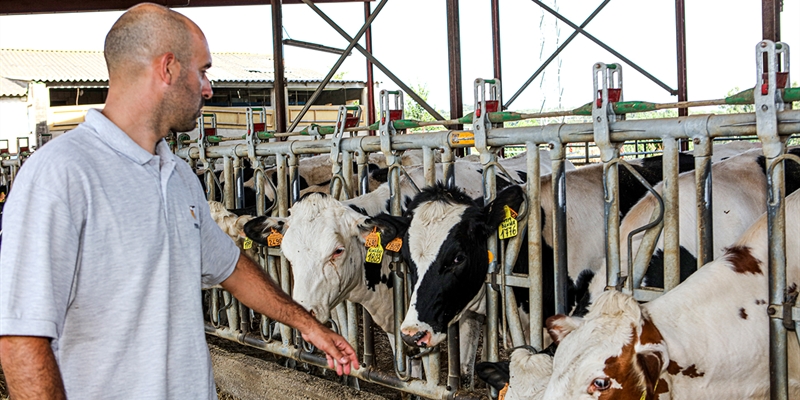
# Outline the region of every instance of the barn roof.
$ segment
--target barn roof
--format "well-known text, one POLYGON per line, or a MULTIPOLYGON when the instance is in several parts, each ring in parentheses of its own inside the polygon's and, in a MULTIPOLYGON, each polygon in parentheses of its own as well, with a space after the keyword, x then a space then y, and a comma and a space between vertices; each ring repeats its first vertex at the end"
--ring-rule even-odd
POLYGON ((19 81, 7 79, 0 76, 0 97, 19 97, 27 95, 28 88, 27 83, 19 81))
MULTIPOLYGON (((9 79, 25 81, 60 82, 101 82, 109 80, 104 57, 102 51, 25 50, 21 49, 0 49, 0 76, 9 79)), ((270 83, 274 81, 273 55, 263 54, 224 52, 226 53, 212 53, 213 66, 208 72, 208 76, 212 83, 231 82, 245 83, 250 82, 270 83)), ((310 83, 323 81, 325 74, 314 70, 287 65, 285 69, 285 76, 288 82, 310 83)), ((356 83, 361 81, 347 80, 336 80, 341 83, 356 83)))

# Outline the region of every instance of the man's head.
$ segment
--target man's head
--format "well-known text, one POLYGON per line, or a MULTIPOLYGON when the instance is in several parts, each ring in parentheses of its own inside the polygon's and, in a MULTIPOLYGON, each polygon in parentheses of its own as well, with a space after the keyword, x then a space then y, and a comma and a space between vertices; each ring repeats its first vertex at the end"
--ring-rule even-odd
POLYGON ((158 130, 188 131, 194 128, 205 98, 210 98, 212 91, 204 72, 211 66, 211 58, 205 38, 199 27, 186 17, 165 7, 150 3, 144 3, 133 7, 123 14, 112 27, 106 38, 104 52, 109 72, 110 89, 139 85, 144 77, 152 78, 161 90, 147 93, 149 99, 157 100, 150 123, 158 130))

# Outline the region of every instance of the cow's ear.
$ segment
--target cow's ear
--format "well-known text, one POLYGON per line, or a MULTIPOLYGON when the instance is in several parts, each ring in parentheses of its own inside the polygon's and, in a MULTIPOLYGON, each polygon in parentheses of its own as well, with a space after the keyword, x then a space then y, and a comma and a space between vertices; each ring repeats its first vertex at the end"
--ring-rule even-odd
POLYGON ((243 227, 244 234, 249 238, 260 245, 267 246, 267 238, 274 230, 282 235, 289 226, 287 218, 282 218, 261 216, 252 219, 244 224, 243 227))
POLYGON ((366 239, 366 236, 376 229, 381 232, 381 244, 384 249, 389 242, 396 238, 403 238, 410 224, 410 218, 398 216, 393 216, 386 213, 382 213, 372 217, 366 217, 359 222, 358 226, 361 233, 362 242, 366 239))
POLYGON ((572 317, 560 314, 549 317, 546 321, 546 325, 548 333, 554 343, 558 344, 570 333, 579 327, 582 322, 581 318, 572 317))
POLYGON ((483 212, 487 229, 490 234, 496 230, 505 217, 505 206, 507 206, 516 212, 520 210, 521 205, 525 199, 525 195, 521 187, 517 185, 512 185, 498 193, 494 200, 484 207, 483 212))

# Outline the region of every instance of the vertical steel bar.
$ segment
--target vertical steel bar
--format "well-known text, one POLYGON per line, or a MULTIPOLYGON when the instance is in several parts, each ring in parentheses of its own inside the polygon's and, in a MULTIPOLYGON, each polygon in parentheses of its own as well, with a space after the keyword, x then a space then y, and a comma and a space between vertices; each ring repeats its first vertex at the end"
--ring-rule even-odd
MULTIPOLYGON (((604 212, 606 224, 605 229, 606 243, 606 265, 607 271, 606 282, 610 285, 619 283, 618 279, 621 275, 620 255, 619 206, 619 163, 610 164, 606 162, 603 167, 604 181, 604 212)), ((626 288, 631 289, 633 286, 630 277, 626 282, 626 288)), ((613 157, 615 159, 619 157, 619 150, 615 149, 613 157)), ((629 272, 626 265, 626 274, 630 273, 629 272)))
MULTIPOLYGON (((274 201, 278 202, 277 204, 278 216, 284 218, 288 216, 288 189, 286 161, 286 156, 280 153, 275 155, 277 182, 277 195, 274 201)), ((288 260, 282 255, 280 258, 280 281, 281 287, 286 293, 291 294, 291 274, 288 260)), ((288 346, 292 343, 293 339, 292 329, 288 326, 281 324, 281 334, 283 343, 288 346)))
MULTIPOLYGON (((501 49, 500 30, 499 0, 491 0, 491 14, 493 61, 493 69, 494 73, 493 77, 503 82, 502 75, 501 49)), ((503 103, 503 98, 499 99, 501 106, 503 103)))
POLYGON ((442 149, 443 151, 441 159, 443 166, 443 177, 446 187, 451 188, 456 187, 456 184, 454 170, 454 154, 453 149, 447 147, 442 149))
MULTIPOLYGON (((458 390, 461 385, 461 371, 460 324, 453 324, 448 327, 447 347, 448 351, 448 390, 458 390)), ((443 173, 443 181, 447 188, 455 188, 454 161, 454 151, 449 147, 443 148, 441 157, 443 173)))
MULTIPOLYGON (((374 71, 374 67, 371 60, 367 58, 366 63, 367 87, 367 104, 365 104, 367 115, 366 124, 370 125, 375 122, 376 118, 375 99, 374 71)), ((370 26, 366 31, 364 37, 365 39, 366 51, 371 54, 373 50, 372 47, 372 32, 370 26)), ((364 2, 364 20, 366 22, 371 14, 371 6, 370 2, 364 2)), ((369 131, 369 136, 374 136, 376 131, 369 131)))
POLYGON ((436 181, 436 166, 435 166, 433 150, 429 147, 423 146, 422 150, 423 154, 423 166, 425 182, 425 186, 431 186, 435 185, 436 181))
POLYGON ((233 158, 233 176, 235 180, 231 181, 235 183, 234 187, 235 191, 235 208, 244 208, 244 187, 242 161, 238 156, 234 155, 233 158))
POLYGON ((541 191, 540 154, 537 143, 527 141, 527 172, 528 180, 526 186, 528 198, 528 214, 527 218, 528 232, 528 277, 530 285, 529 300, 530 318, 529 322, 530 330, 530 344, 538 348, 543 348, 544 343, 543 328, 543 270, 541 255, 542 251, 541 191))
MULTIPOLYGON (((567 314, 567 306, 566 279, 568 275, 567 254, 567 235, 566 216, 567 208, 566 191, 567 191, 564 148, 562 144, 553 142, 551 151, 552 179, 553 191, 551 200, 554 204, 552 217, 553 223, 553 249, 554 257, 555 309, 557 314, 567 314)), ((560 124, 552 129, 556 131, 560 128, 560 124)))
POLYGON ((235 208, 234 192, 234 188, 233 167, 231 157, 227 156, 223 156, 223 175, 224 179, 223 192, 223 200, 222 202, 226 208, 231 209, 235 208))
POLYGON ((294 153, 290 153, 288 157, 289 182, 290 184, 290 197, 289 195, 290 206, 297 202, 300 198, 300 185, 299 162, 298 158, 294 153))
POLYGON ((782 0, 762 0, 762 39, 776 42, 780 42, 780 17, 782 0))
MULTIPOLYGON (((459 14, 459 0, 446 0, 447 30, 448 56, 448 63, 450 94, 450 113, 451 117, 463 116, 463 95, 461 65, 460 19, 459 14)), ((457 130, 464 129, 462 124, 450 126, 450 129, 457 130)), ((459 149, 457 153, 462 155, 463 151, 459 149)))
MULTIPOLYGON (((486 298, 487 334, 484 344, 487 354, 487 361, 495 362, 499 360, 499 328, 498 324, 499 318, 499 293, 493 288, 492 283, 486 283, 486 298)), ((496 198, 496 167, 492 164, 497 161, 497 157, 489 151, 484 151, 480 156, 483 167, 483 182, 484 204, 488 204, 496 198)), ((498 263, 503 262, 499 259, 499 255, 496 235, 491 235, 487 242, 487 248, 494 256, 494 260, 489 267, 489 274, 499 271, 498 263)))
MULTIPOLYGON (((686 42, 685 13, 685 0, 675 0, 676 30, 677 76, 677 96, 679 102, 688 101, 687 75, 686 42)), ((688 108, 678 108, 678 116, 688 116, 688 108)), ((685 140, 681 140, 681 150, 684 151, 688 150, 688 142, 685 140)))
POLYGON ((281 0, 271 0, 272 30, 273 46, 273 67, 274 71, 273 90, 273 97, 276 103, 272 105, 274 112, 273 118, 274 122, 274 128, 276 132, 286 132, 288 115, 286 96, 286 87, 283 54, 283 41, 282 4, 281 0))
MULTIPOLYGON (((406 310, 406 293, 405 270, 398 254, 392 254, 392 265, 394 285, 394 298, 395 346, 394 353, 396 370, 402 374, 406 374, 410 366, 406 364, 405 351, 405 347, 401 339, 402 335, 400 330, 406 310)), ((401 203, 401 190, 399 168, 389 168, 390 206, 390 211, 392 215, 398 216, 402 214, 401 203)), ((395 161, 395 165, 399 164, 399 161, 395 161)), ((396 160, 394 156, 389 158, 396 160)))
MULTIPOLYGON (((783 304, 786 287, 786 267, 785 204, 784 162, 780 161, 776 164, 774 158, 767 158, 767 165, 774 165, 772 172, 768 177, 768 189, 769 197, 768 212, 769 264, 770 304, 783 304)), ((788 351, 787 332, 782 319, 778 318, 770 318, 770 374, 771 392, 770 399, 777 400, 783 400, 788 399, 788 351)))
POLYGON ((664 224, 664 288, 665 292, 675 288, 680 282, 680 254, 679 231, 679 218, 680 212, 679 208, 678 177, 679 172, 678 161, 679 146, 677 139, 665 138, 662 140, 664 148, 663 157, 663 179, 662 194, 665 209, 664 224))
POLYGON ((342 193, 346 193, 346 198, 351 199, 355 196, 355 188, 352 182, 353 174, 354 176, 353 167, 353 153, 348 151, 342 151, 342 174, 344 178, 343 183, 347 186, 342 188, 342 193))
MULTIPOLYGON (((362 362, 365 367, 373 366, 375 361, 374 338, 372 330, 373 320, 371 314, 362 309, 363 343, 363 351, 362 362)), ((363 195, 369 192, 369 181, 368 160, 367 153, 362 150, 357 150, 356 154, 358 181, 358 196, 363 195)))
POLYGON ((711 159, 713 152, 711 137, 694 138, 695 176, 696 194, 697 236, 697 269, 713 260, 713 234, 712 211, 713 207, 712 198, 712 164, 711 159))

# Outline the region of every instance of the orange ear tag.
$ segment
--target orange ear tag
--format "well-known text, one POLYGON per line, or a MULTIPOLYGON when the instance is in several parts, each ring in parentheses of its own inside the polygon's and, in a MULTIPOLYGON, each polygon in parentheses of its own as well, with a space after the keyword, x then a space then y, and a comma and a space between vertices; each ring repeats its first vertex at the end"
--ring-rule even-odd
POLYGON ((248 250, 252 248, 253 244, 253 240, 248 237, 244 239, 243 246, 242 246, 244 250, 248 250))
POLYGON ((280 246, 283 238, 283 235, 275 230, 274 228, 270 228, 272 233, 267 237, 267 243, 269 247, 275 247, 280 246))
POLYGON ((518 232, 518 223, 516 219, 517 213, 506 205, 504 208, 505 213, 505 217, 498 228, 498 236, 500 240, 506 239, 517 236, 518 232))
POLYGON ((386 245, 385 250, 396 252, 399 252, 402 246, 402 240, 400 237, 396 237, 386 245))
POLYGON ((378 246, 380 242, 380 235, 377 231, 377 227, 373 227, 373 231, 369 234, 367 236, 365 239, 365 247, 369 248, 378 246))
POLYGON ((488 255, 488 263, 491 264, 494 260, 494 256, 492 252, 491 251, 487 251, 488 255))

